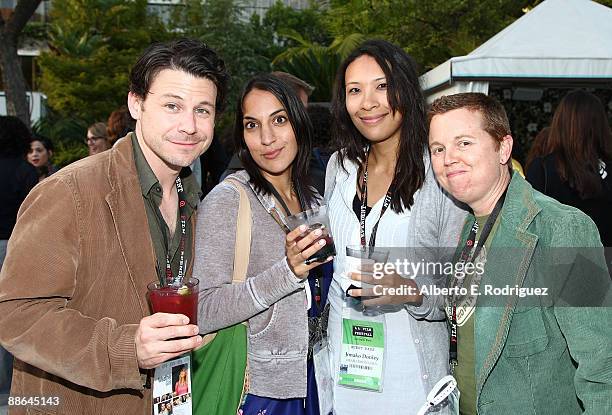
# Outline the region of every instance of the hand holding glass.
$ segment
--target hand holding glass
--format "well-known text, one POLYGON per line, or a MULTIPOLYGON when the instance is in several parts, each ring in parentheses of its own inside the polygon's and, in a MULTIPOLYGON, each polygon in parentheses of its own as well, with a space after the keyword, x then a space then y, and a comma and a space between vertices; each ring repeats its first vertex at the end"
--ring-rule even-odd
POLYGON ((324 205, 285 218, 290 229, 295 229, 302 225, 307 226, 306 230, 299 235, 295 241, 298 242, 312 232, 319 230, 321 231, 317 238, 312 244, 313 245, 323 238, 325 241, 325 246, 309 257, 305 259, 307 265, 314 262, 325 262, 328 258, 336 255, 335 245, 331 234, 328 216, 326 206, 324 205))
POLYGON ((182 314, 188 317, 191 324, 197 325, 198 294, 199 288, 199 280, 195 278, 190 278, 184 282, 183 286, 179 287, 169 286, 161 286, 159 282, 153 282, 147 285, 151 306, 154 313, 160 312, 169 313, 182 314))

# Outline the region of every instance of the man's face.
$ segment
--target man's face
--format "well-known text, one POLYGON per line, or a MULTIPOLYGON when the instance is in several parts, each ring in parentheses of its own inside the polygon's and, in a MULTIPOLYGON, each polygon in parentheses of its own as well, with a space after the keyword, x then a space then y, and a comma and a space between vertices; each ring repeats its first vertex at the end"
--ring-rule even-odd
POLYGON ((473 208, 486 201, 498 190, 496 186, 507 169, 506 164, 510 157, 512 146, 512 138, 507 136, 499 143, 482 128, 482 116, 480 112, 461 108, 437 115, 433 117, 430 124, 429 143, 433 168, 437 178, 442 187, 458 200, 467 204, 473 208))
POLYGON ((132 116, 136 121, 136 133, 141 147, 146 158, 154 172, 170 169, 175 172, 189 165, 207 149, 212 141, 215 118, 215 103, 217 91, 215 84, 209 79, 195 77, 181 70, 166 69, 159 72, 151 84, 149 92, 144 99, 131 93, 128 96, 128 105, 132 116))

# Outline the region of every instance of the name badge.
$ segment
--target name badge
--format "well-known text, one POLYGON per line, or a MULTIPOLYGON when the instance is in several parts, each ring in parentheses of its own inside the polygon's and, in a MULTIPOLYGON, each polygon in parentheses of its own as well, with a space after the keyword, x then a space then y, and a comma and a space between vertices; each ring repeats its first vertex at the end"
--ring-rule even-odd
POLYGON ((385 341, 384 326, 383 322, 342 318, 342 346, 341 351, 338 384, 342 386, 373 391, 382 392, 385 341))
POLYGON ((154 374, 152 403, 153 401, 153 415, 192 415, 191 360, 191 355, 187 354, 165 362, 155 369, 154 374))

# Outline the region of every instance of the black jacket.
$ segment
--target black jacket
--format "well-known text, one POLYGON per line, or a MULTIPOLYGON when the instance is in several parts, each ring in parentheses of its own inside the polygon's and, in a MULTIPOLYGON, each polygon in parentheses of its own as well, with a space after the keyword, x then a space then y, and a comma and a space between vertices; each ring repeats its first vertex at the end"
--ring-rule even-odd
POLYGON ((577 191, 570 187, 568 183, 562 180, 557 171, 556 164, 556 157, 553 153, 545 157, 538 157, 531 163, 526 173, 526 178, 535 189, 555 199, 564 204, 578 208, 589 216, 594 221, 598 228, 602 243, 606 247, 612 247, 612 164, 608 163, 601 173, 604 191, 602 195, 598 197, 586 199, 582 199, 577 191))
POLYGON ((21 204, 29 192, 38 182, 38 175, 35 167, 31 165, 26 161, 20 158, 6 158, 2 157, 0 160, 0 239, 7 240, 10 236, 15 225, 17 213, 21 204))

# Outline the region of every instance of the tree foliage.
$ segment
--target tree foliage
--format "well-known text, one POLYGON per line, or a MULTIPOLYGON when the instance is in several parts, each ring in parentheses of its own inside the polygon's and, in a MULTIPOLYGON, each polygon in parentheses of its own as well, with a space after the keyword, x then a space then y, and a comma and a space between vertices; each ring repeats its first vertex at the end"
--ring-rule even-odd
POLYGON ((288 11, 278 5, 271 8, 264 21, 274 22, 280 40, 286 39, 286 49, 274 59, 275 66, 295 74, 315 86, 316 100, 326 100, 330 98, 334 75, 340 61, 360 42, 369 38, 382 38, 399 45, 414 57, 423 72, 455 56, 467 54, 536 5, 541 0, 331 0, 326 9, 312 8, 302 11, 288 11), (309 28, 303 26, 307 15, 309 20, 319 20, 317 30, 326 32, 315 37, 309 34, 309 28), (303 27, 294 27, 298 23, 303 27))
POLYGON ((237 97, 246 81, 255 74, 270 71, 272 57, 281 50, 273 42, 273 33, 271 29, 262 25, 257 15, 252 16, 249 21, 244 18, 244 6, 236 0, 185 0, 183 6, 177 8, 170 19, 170 31, 185 36, 202 40, 215 50, 224 60, 231 76, 228 99, 228 107, 230 111, 234 109, 237 97))
POLYGON ((48 97, 48 104, 59 116, 76 118, 86 122, 105 121, 113 110, 125 103, 128 89, 128 80, 129 70, 144 47, 154 41, 166 38, 166 32, 161 23, 153 16, 146 16, 146 0, 136 0, 128 2, 120 0, 65 0, 53 3, 51 14, 52 23, 49 32, 49 41, 50 51, 43 54, 39 61, 42 72, 41 86, 48 97))
MULTIPOLYGON (((129 69, 144 47, 154 41, 182 37, 193 37, 205 41, 223 57, 232 76, 229 98, 229 111, 224 119, 227 123, 243 85, 254 74, 276 69, 290 72, 315 86, 313 101, 327 101, 331 99, 332 87, 338 65, 359 43, 368 38, 384 38, 399 45, 412 55, 424 71, 437 65, 454 56, 467 54, 542 0, 331 0, 327 2, 313 2, 309 8, 296 10, 277 1, 261 19, 258 15, 246 16, 243 0, 183 0, 181 5, 175 6, 165 25, 146 12, 147 0, 64 0, 52 2, 51 27, 48 32, 51 50, 43 55, 39 61, 42 71, 42 89, 48 97, 48 103, 58 116, 78 119, 85 123, 106 119, 110 112, 125 102, 129 69)), ((611 5, 612 0, 599 0, 602 4, 611 5)))
POLYGON ((524 14, 524 10, 537 4, 538 0, 430 0, 426 1, 412 0, 352 0, 350 1, 333 1, 330 9, 325 18, 328 29, 337 37, 343 37, 357 32, 369 37, 381 37, 402 46, 420 64, 423 70, 429 70, 453 56, 465 55, 524 14))
POLYGON ((318 102, 327 102, 331 100, 335 75, 340 64, 352 50, 366 39, 362 34, 354 34, 341 38, 336 38, 328 47, 307 40, 294 30, 285 30, 283 35, 294 42, 296 46, 288 48, 274 59, 275 68, 288 72, 310 83, 315 89, 311 97, 311 101, 318 102))
POLYGON ((293 47, 298 45, 291 36, 285 36, 285 33, 297 30, 302 38, 310 42, 322 45, 328 44, 332 39, 330 34, 326 27, 322 18, 324 11, 318 2, 313 2, 307 9, 298 10, 284 4, 279 0, 266 11, 262 22, 264 26, 272 30, 275 34, 275 39, 281 47, 293 47))

